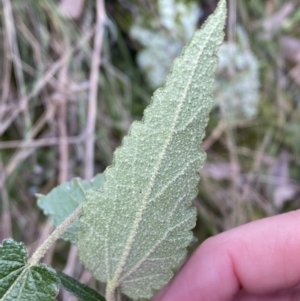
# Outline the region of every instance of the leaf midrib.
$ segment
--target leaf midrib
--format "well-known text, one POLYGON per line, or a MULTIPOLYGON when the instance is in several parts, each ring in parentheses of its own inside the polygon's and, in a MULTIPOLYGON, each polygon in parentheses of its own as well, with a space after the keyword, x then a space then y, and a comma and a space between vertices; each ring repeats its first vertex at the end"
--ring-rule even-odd
MULTIPOLYGON (((178 225, 168 229, 162 236, 162 238, 157 241, 153 246, 146 254, 143 258, 138 261, 138 263, 133 266, 125 275, 120 278, 119 283, 121 283, 128 277, 138 269, 144 262, 144 261, 148 259, 151 254, 153 254, 153 253, 162 242, 166 239, 168 234, 172 231, 174 227, 178 227, 178 225)), ((167 221, 170 226, 171 219, 180 203, 185 199, 186 195, 185 195, 177 201, 175 205, 173 210, 170 213, 167 220, 167 221)), ((182 224, 182 222, 185 222, 185 220, 179 223, 182 224)), ((195 160, 191 161, 194 162, 195 160)))
MULTIPOLYGON (((122 270, 126 263, 128 257, 130 253, 135 238, 137 234, 138 227, 142 219, 143 214, 147 206, 149 197, 153 188, 156 179, 167 150, 176 132, 175 130, 182 107, 184 102, 187 97, 188 90, 191 84, 197 68, 198 64, 203 52, 207 45, 209 38, 207 38, 196 60, 196 63, 194 67, 185 89, 181 100, 179 104, 175 113, 173 124, 170 130, 170 134, 165 144, 159 157, 158 163, 154 169, 147 192, 146 192, 140 208, 137 212, 135 220, 133 224, 131 232, 124 247, 124 251, 120 261, 119 260, 119 265, 114 275, 111 280, 108 280, 108 283, 112 283, 116 287, 120 285, 119 280, 122 270)), ((211 31, 209 37, 211 36, 217 26, 219 25, 217 21, 216 24, 211 31)))
POLYGON ((23 270, 15 280, 4 295, 2 297, 0 300, 0 301, 4 301, 7 296, 11 293, 13 289, 16 285, 18 282, 23 276, 27 271, 29 269, 30 269, 29 265, 22 266, 23 270))

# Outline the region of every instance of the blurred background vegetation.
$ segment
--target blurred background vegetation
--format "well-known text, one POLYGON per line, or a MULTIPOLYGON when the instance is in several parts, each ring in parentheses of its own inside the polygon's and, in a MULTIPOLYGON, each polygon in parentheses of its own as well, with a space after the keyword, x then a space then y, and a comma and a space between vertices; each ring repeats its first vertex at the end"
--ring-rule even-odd
MULTIPOLYGON (((0 6, 0 203, 0 239, 11 237, 26 244, 31 252, 54 230, 51 223, 37 207, 35 194, 48 192, 59 183, 78 177, 89 179, 95 174, 101 172, 111 163, 113 152, 127 132, 132 121, 141 119, 143 109, 149 104, 153 90, 162 85, 174 59, 178 56, 194 32, 215 9, 218 0, 110 0, 105 3, 101 0, 2 0, 0 6)), ((300 0, 228 0, 229 10, 225 41, 219 52, 219 62, 214 90, 215 103, 202 147, 207 151, 207 160, 202 170, 198 196, 194 203, 198 211, 198 221, 195 233, 199 243, 209 236, 253 220, 300 208, 300 29, 300 0)), ((77 260, 76 249, 65 242, 59 241, 48 253, 43 261, 92 286, 100 287, 77 260)), ((74 300, 65 292, 61 292, 59 300, 74 300)))

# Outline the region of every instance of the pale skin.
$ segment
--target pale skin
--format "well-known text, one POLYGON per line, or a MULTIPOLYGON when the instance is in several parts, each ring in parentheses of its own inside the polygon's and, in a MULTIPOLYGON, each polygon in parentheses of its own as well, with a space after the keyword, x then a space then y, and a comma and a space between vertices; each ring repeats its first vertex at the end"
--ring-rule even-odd
POLYGON ((293 301, 300 300, 300 210, 252 222, 215 236, 205 241, 196 251, 182 268, 176 277, 151 300, 154 301, 293 301))

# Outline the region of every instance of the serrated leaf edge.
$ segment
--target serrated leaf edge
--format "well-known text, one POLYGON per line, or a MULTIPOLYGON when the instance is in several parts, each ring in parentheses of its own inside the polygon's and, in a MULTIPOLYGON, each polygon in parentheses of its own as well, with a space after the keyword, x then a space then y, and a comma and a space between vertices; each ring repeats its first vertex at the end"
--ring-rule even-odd
MULTIPOLYGON (((150 199, 149 197, 153 188, 156 179, 159 173, 159 170, 165 156, 167 149, 171 142, 176 132, 175 128, 178 121, 178 118, 183 106, 185 100, 187 96, 188 91, 197 68, 197 63, 196 63, 191 73, 183 94, 176 110, 173 123, 171 128, 170 133, 163 148, 161 152, 156 166, 153 171, 149 185, 141 206, 137 212, 136 217, 126 244, 124 247, 124 251, 122 256, 119 262, 119 265, 114 275, 111 280, 109 280, 107 284, 108 290, 113 291, 119 286, 125 278, 125 274, 121 279, 120 277, 122 270, 125 265, 135 239, 139 225, 142 220, 143 214, 147 206, 150 199)), ((216 22, 216 25, 211 29, 210 33, 207 37, 200 51, 196 61, 198 62, 201 58, 202 54, 215 30, 218 26, 220 22, 216 22)), ((126 274, 127 277, 137 268, 142 264, 146 257, 142 258, 137 265, 128 272, 126 274)), ((150 105, 146 108, 142 122, 144 123, 146 117, 147 111, 151 106, 152 102, 155 98, 156 91, 153 96, 150 105)), ((172 69, 166 80, 166 84, 157 90, 163 89, 168 82, 168 79, 172 73, 172 69)), ((226 3, 221 1, 220 0, 221 6, 225 7, 226 3)), ((182 55, 174 61, 173 66, 177 63, 175 62, 182 57, 182 55)), ((185 48, 186 48, 191 44, 189 43, 185 48)), ((109 267, 107 267, 107 271, 109 271, 109 267)), ((184 125, 188 127, 188 124, 184 125)), ((105 255, 108 257, 108 254, 105 255)), ((105 172, 104 177, 105 179, 105 172)))

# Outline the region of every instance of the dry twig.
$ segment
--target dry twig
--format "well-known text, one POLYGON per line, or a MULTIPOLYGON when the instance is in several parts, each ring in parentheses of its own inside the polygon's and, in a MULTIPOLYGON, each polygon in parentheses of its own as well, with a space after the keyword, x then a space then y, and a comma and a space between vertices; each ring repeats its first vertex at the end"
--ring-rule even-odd
POLYGON ((100 62, 102 45, 103 41, 103 35, 105 19, 105 8, 103 0, 97 0, 96 4, 97 10, 97 16, 96 29, 94 39, 94 47, 92 55, 92 59, 90 77, 90 86, 88 106, 86 131, 87 135, 86 146, 85 179, 91 179, 94 174, 94 154, 95 132, 96 121, 97 107, 98 83, 100 62))

